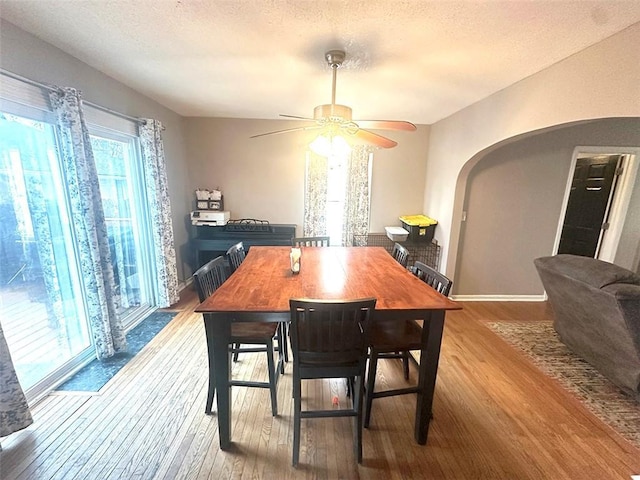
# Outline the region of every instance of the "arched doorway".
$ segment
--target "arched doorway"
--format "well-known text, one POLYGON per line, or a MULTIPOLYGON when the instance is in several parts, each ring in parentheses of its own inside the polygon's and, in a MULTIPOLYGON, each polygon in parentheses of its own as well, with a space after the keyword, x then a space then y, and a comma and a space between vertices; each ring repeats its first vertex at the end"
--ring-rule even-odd
MULTIPOLYGON (((536 300, 542 298, 543 290, 532 263, 534 258, 555 253, 559 223, 563 209, 567 180, 571 172, 574 149, 579 145, 617 146, 633 148, 640 145, 640 118, 611 118, 561 125, 512 138, 491 147, 473 157, 461 172, 458 182, 455 215, 460 221, 455 268, 454 296, 459 299, 514 300, 536 300)), ((624 223, 624 217, 617 221, 624 223)))

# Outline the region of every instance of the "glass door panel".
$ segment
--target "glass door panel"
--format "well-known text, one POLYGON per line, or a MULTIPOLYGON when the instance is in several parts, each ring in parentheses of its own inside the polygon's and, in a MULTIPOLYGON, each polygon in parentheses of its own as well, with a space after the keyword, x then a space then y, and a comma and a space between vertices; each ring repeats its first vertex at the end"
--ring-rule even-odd
POLYGON ((0 321, 23 389, 27 390, 65 366, 68 362, 91 346, 91 342, 82 301, 81 285, 77 273, 72 230, 67 212, 65 193, 57 159, 54 127, 44 122, 34 121, 0 112, 0 321))
POLYGON ((97 169, 102 200, 107 226, 116 290, 120 294, 119 312, 125 326, 138 318, 149 306, 149 296, 146 281, 145 252, 141 249, 142 241, 141 217, 136 199, 142 198, 138 185, 135 166, 134 140, 106 133, 102 135, 91 135, 91 142, 97 169))

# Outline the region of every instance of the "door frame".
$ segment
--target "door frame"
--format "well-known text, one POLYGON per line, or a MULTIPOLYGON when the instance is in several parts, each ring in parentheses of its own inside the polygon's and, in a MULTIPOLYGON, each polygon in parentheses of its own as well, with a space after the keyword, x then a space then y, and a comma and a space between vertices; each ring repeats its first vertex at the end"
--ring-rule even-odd
POLYGON ((574 148, 557 229, 553 252, 557 255, 574 174, 578 157, 593 155, 623 155, 623 171, 614 184, 614 191, 606 214, 610 226, 600 238, 595 258, 610 262, 614 260, 624 225, 640 161, 640 147, 622 147, 616 146, 612 147, 596 146, 578 146, 574 148))

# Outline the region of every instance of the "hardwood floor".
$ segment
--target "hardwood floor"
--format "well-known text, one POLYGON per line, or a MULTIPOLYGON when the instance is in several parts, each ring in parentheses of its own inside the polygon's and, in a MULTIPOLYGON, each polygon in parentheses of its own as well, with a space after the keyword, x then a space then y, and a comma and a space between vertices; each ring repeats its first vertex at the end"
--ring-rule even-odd
MULTIPOLYGON (((33 408, 35 425, 1 440, 0 479, 65 479, 284 478, 384 478, 485 479, 627 479, 640 472, 640 451, 590 414, 581 404, 483 325, 491 320, 549 321, 548 307, 541 303, 465 303, 462 311, 448 313, 428 444, 420 447, 413 441, 414 396, 381 398, 374 401, 371 428, 364 432, 364 462, 358 466, 353 459, 351 419, 342 418, 303 420, 300 467, 291 467, 292 427, 291 364, 278 387, 279 417, 271 417, 269 395, 266 389, 233 388, 233 452, 223 452, 218 449, 217 417, 204 415, 207 376, 206 347, 201 315, 194 314, 195 296, 191 294, 180 305, 181 313, 98 393, 91 395, 60 391, 50 395, 33 408)), ((327 407, 335 394, 345 403, 345 388, 341 381, 308 382, 303 393, 309 402, 327 407)), ((264 354, 244 354, 234 368, 234 378, 266 376, 264 354)), ((394 385, 403 384, 400 361, 380 361, 378 382, 394 385)))

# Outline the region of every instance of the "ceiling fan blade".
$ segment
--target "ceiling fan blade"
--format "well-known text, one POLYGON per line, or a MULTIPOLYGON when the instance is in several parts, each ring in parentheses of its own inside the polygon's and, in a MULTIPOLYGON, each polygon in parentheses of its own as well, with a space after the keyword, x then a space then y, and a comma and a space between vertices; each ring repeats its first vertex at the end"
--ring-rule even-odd
POLYGON ((417 127, 412 123, 406 121, 384 120, 353 120, 361 127, 371 129, 396 130, 411 131, 415 131, 417 127))
POLYGON ((315 119, 306 117, 298 116, 294 115, 280 114, 279 116, 283 117, 288 118, 303 120, 311 121, 315 121, 315 119))
POLYGON ((397 142, 385 137, 363 129, 358 129, 354 134, 355 137, 368 143, 384 148, 392 148, 396 146, 397 142))
POLYGON ((324 127, 318 125, 315 125, 311 126, 299 127, 269 132, 250 136, 250 138, 254 138, 271 135, 286 133, 290 132, 299 131, 319 129, 323 128, 324 127))

